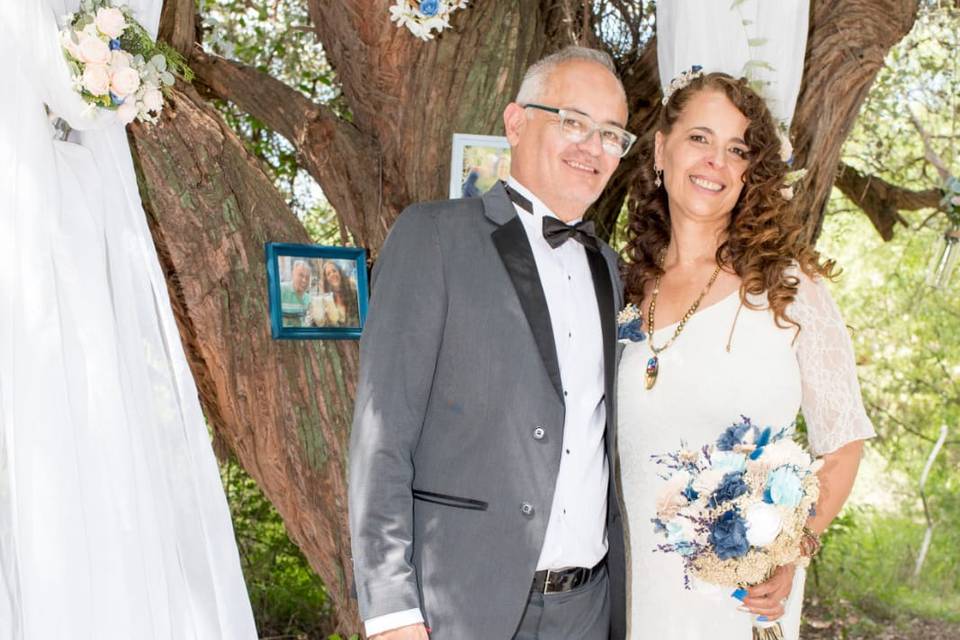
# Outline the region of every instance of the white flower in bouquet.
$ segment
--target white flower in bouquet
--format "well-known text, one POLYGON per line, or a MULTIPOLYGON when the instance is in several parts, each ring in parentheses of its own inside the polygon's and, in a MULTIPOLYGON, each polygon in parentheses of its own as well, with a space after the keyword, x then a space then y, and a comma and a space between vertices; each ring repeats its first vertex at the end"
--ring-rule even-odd
POLYGON ((776 442, 765 449, 761 460, 771 469, 786 465, 791 465, 799 467, 805 467, 811 465, 811 458, 808 452, 803 449, 798 443, 792 440, 785 439, 776 442))
POLYGON ((69 30, 60 31, 60 39, 61 45, 68 54, 76 60, 80 60, 83 58, 79 48, 79 40, 73 31, 69 30))
POLYGON ((131 123, 140 115, 140 111, 135 101, 131 100, 126 101, 118 107, 116 112, 118 118, 122 124, 126 125, 131 123))
POLYGON ((163 94, 158 88, 148 88, 143 94, 142 101, 146 110, 153 112, 158 112, 162 109, 163 103, 163 94))
POLYGON ((667 482, 661 489, 658 495, 656 505, 657 517, 666 520, 674 518, 682 507, 688 503, 687 498, 682 494, 688 485, 690 477, 688 472, 681 470, 670 477, 667 482))
POLYGON ((115 72, 121 69, 130 67, 133 59, 131 55, 121 50, 112 50, 109 64, 111 71, 115 72))
POLYGON ((750 504, 746 509, 745 516, 747 542, 756 547, 765 547, 771 544, 780 532, 782 527, 782 518, 778 509, 773 505, 762 502, 750 504))
POLYGON ((111 79, 108 69, 105 65, 97 64, 87 64, 84 70, 81 80, 83 88, 91 94, 95 96, 106 96, 109 92, 111 79))
POLYGON ((95 35, 90 35, 85 31, 79 34, 79 41, 78 50, 80 55, 79 60, 87 64, 92 64, 105 65, 110 61, 111 53, 108 44, 95 35))
POLYGON ((118 9, 110 7, 103 7, 97 10, 94 23, 99 31, 111 39, 119 38, 123 33, 127 25, 125 17, 122 12, 118 9))
POLYGON ((696 493, 703 497, 709 496, 719 485, 726 474, 725 470, 710 468, 699 473, 693 480, 692 487, 696 493))
POLYGON ((140 88, 140 77, 138 72, 134 68, 126 67, 114 72, 111 79, 111 91, 118 97, 123 99, 135 93, 140 88))

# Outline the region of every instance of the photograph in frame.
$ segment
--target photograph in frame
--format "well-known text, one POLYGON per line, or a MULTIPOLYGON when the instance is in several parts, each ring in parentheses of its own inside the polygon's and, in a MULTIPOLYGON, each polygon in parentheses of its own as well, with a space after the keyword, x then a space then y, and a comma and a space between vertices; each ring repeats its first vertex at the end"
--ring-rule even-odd
POLYGON ((457 133, 453 135, 449 192, 449 198, 477 197, 483 194, 499 180, 506 180, 510 174, 510 148, 507 139, 502 136, 477 135, 457 133))
POLYGON ((367 310, 368 285, 366 263, 366 251, 361 248, 282 243, 267 243, 266 248, 269 304, 272 335, 274 339, 358 339, 362 332, 367 310))

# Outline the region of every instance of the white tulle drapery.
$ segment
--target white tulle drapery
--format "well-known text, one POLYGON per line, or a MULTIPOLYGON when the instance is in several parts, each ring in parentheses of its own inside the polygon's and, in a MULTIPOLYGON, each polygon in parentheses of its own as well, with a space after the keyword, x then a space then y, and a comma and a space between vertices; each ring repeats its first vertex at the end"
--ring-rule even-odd
POLYGON ((762 92, 775 118, 788 125, 792 120, 802 78, 808 28, 809 0, 660 0, 656 7, 658 65, 662 86, 666 87, 675 76, 694 65, 700 65, 706 73, 718 71, 737 77, 746 77, 762 86, 762 92))
MULTIPOLYGON (((77 8, 78 0, 3 0, 0 4, 0 53, 7 69, 0 107, 0 640, 245 639, 256 637, 225 498, 192 378, 181 345, 163 277, 142 209, 125 130, 111 113, 90 109, 75 93, 57 41, 57 19, 77 8), (46 109, 66 120, 74 130, 68 141, 55 140, 46 109)), ((130 1, 139 22, 155 34, 162 0, 130 1)))

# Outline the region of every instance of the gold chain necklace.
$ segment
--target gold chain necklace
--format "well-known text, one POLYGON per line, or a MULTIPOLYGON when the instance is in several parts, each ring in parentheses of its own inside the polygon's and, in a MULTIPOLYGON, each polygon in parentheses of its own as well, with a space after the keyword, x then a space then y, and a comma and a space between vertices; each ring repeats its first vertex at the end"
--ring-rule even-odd
MULTIPOLYGON (((647 362, 645 374, 645 386, 649 391, 656 383, 660 367, 659 354, 671 346, 684 329, 687 322, 694 314, 719 275, 721 268, 718 264, 710 279, 697 299, 680 320, 672 336, 663 346, 656 347, 653 342, 653 337, 655 330, 654 318, 657 296, 659 292, 662 274, 657 275, 648 310, 648 344, 654 355, 647 362)), ((665 253, 660 258, 661 272, 665 253)))

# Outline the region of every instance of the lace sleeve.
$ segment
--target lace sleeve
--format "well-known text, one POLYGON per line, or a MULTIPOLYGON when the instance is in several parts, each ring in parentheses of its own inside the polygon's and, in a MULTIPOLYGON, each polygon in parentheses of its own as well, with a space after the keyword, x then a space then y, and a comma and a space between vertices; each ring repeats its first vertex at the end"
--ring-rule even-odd
POLYGON ((857 376, 852 343, 846 326, 824 280, 813 280, 799 272, 800 283, 797 296, 787 314, 802 326, 795 344, 802 382, 802 400, 801 407, 807 426, 809 443, 812 451, 817 457, 831 452, 850 442, 873 437, 875 432, 864 408, 857 376))

